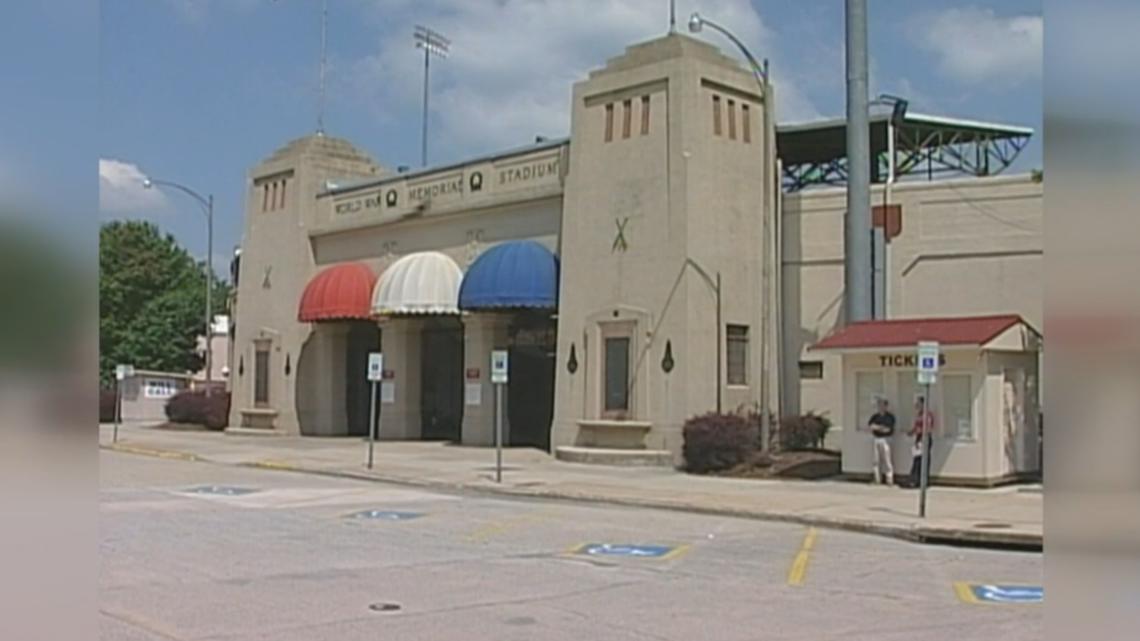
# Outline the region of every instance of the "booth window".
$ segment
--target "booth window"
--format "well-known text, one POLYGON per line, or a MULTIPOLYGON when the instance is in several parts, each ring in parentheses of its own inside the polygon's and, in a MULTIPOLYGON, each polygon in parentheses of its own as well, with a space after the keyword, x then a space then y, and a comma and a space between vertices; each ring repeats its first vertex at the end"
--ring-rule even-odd
POLYGON ((800 361, 799 364, 800 379, 818 380, 823 379, 824 369, 823 361, 800 361))
POLYGON ((967 374, 943 374, 940 381, 942 390, 942 420, 943 434, 948 437, 963 440, 971 440, 975 439, 972 416, 972 404, 973 396, 971 387, 971 377, 967 374))
POLYGON ((269 403, 269 370, 270 352, 268 343, 260 343, 256 345, 255 356, 254 383, 254 403, 255 407, 267 407, 269 403))
POLYGON ((727 350, 727 384, 732 385, 748 385, 748 357, 749 347, 748 326, 742 325, 728 325, 726 329, 727 350))
POLYGON ((612 336, 604 339, 604 411, 607 416, 614 417, 624 414, 629 410, 629 384, 630 340, 629 336, 612 336))

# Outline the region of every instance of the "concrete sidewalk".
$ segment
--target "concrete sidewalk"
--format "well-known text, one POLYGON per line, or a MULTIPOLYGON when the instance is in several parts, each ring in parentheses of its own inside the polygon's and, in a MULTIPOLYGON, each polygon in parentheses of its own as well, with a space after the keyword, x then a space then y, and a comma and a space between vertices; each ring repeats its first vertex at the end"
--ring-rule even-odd
POLYGON ((133 425, 120 427, 118 443, 112 444, 111 426, 100 427, 100 447, 143 455, 344 476, 448 490, 464 490, 520 496, 554 498, 659 508, 791 522, 879 534, 917 541, 1038 548, 1042 547, 1043 495, 1039 486, 989 489, 932 488, 928 494, 927 519, 917 518, 919 492, 843 481, 812 482, 738 479, 695 476, 660 468, 622 468, 564 463, 534 449, 504 449, 503 483, 494 482, 495 450, 424 442, 376 442, 374 468, 366 469, 367 443, 362 439, 270 436, 242 436, 218 432, 176 431, 133 425))

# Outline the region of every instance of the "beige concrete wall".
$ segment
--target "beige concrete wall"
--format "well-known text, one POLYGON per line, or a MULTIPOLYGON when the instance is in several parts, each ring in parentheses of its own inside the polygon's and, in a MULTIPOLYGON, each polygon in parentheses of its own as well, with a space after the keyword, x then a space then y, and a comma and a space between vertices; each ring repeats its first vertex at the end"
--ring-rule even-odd
MULTIPOLYGON (((890 202, 902 205, 902 233, 888 244, 888 317, 918 317, 1016 313, 1040 329, 1042 320, 1043 282, 1041 274, 1043 263, 1043 186, 1027 175, 1019 176, 895 184, 890 202)), ((787 414, 812 410, 829 412, 839 429, 843 428, 840 400, 841 365, 838 356, 807 351, 809 346, 843 325, 843 220, 846 193, 841 189, 823 189, 786 195, 782 206, 785 381, 789 384, 784 399, 787 414), (824 380, 799 381, 798 360, 823 361, 824 380)), ((881 204, 883 196, 881 185, 872 189, 872 202, 881 204)))
POLYGON ((376 175, 382 171, 375 163, 344 141, 323 136, 311 136, 291 142, 251 170, 246 201, 246 224, 237 299, 236 330, 231 381, 232 395, 230 425, 250 424, 250 411, 254 406, 255 344, 264 340, 270 347, 269 376, 269 410, 276 413, 262 418, 284 433, 299 433, 295 383, 302 346, 309 337, 310 327, 297 321, 297 308, 302 291, 315 270, 307 231, 316 224, 317 211, 313 204, 316 194, 325 189, 325 181, 334 177, 376 175), (271 186, 267 197, 265 185, 271 186))
POLYGON ((563 263, 559 313, 558 358, 553 445, 594 444, 601 426, 582 429, 584 421, 602 420, 602 337, 608 332, 629 328, 633 338, 631 412, 612 427, 614 443, 680 452, 682 423, 692 415, 716 409, 716 298, 697 270, 685 266, 693 259, 711 277, 722 274, 724 323, 749 325, 751 362, 748 385, 723 391, 725 408, 758 401, 759 360, 761 227, 765 200, 762 181, 765 144, 763 121, 764 99, 752 76, 712 47, 682 35, 675 35, 631 47, 573 88, 572 145, 562 224, 563 263), (727 100, 736 102, 736 140, 729 139, 727 123, 718 137, 713 132, 712 95, 721 95, 723 120, 727 122, 727 100), (751 143, 743 143, 740 105, 749 102, 751 143), (667 374, 660 366, 667 343, 671 344, 676 368, 667 374), (624 101, 632 101, 632 132, 624 137, 624 101), (606 143, 606 105, 613 105, 613 138, 606 143), (642 134, 640 124, 644 96, 649 104, 648 133, 642 134), (580 365, 574 374, 566 369, 572 345, 580 365))

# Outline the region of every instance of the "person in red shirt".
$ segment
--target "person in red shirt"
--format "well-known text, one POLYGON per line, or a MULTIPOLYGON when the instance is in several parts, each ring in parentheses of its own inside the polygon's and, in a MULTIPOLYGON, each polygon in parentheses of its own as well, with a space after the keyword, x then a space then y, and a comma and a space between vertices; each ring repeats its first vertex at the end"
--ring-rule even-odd
POLYGON ((927 409, 924 396, 918 396, 915 405, 914 419, 911 430, 907 433, 914 438, 913 455, 909 486, 915 488, 920 487, 921 482, 922 454, 923 441, 925 440, 926 448, 930 449, 932 445, 932 435, 935 423, 935 418, 933 412, 927 409))

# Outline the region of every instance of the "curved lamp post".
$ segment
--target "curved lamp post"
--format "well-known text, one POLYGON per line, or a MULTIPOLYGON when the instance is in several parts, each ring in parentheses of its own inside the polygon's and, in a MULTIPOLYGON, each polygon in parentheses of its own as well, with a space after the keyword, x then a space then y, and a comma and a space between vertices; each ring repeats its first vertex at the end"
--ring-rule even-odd
MULTIPOLYGON (((767 104, 765 111, 765 153, 769 161, 769 167, 773 167, 774 153, 771 153, 771 147, 774 143, 774 103, 770 100, 771 92, 769 77, 768 61, 759 62, 747 47, 730 31, 717 23, 694 12, 688 22, 688 28, 691 33, 699 33, 706 27, 718 32, 731 41, 746 58, 767 104)), ((762 269, 762 283, 764 307, 761 332, 761 359, 764 369, 760 383, 761 387, 761 449, 766 452, 769 446, 771 428, 770 421, 768 381, 769 374, 768 349, 768 320, 771 310, 769 305, 772 291, 768 265, 772 257, 765 256, 762 269)), ((764 252, 768 253, 772 245, 768 216, 762 216, 764 252)), ((779 170, 776 166, 777 180, 774 186, 766 182, 765 194, 770 198, 779 189, 778 178, 779 170)), ((777 351, 777 367, 782 367, 777 351)), ((718 341, 718 351, 724 348, 718 341)), ((781 330, 777 322, 777 334, 781 330)))
POLYGON ((143 181, 144 188, 167 187, 179 190, 192 198, 202 207, 207 223, 206 289, 205 312, 206 351, 205 367, 206 371, 205 390, 206 395, 210 396, 212 392, 212 367, 213 363, 212 346, 213 331, 212 302, 213 271, 212 267, 213 243, 213 195, 203 196, 197 192, 181 184, 147 177, 143 181))

